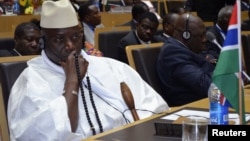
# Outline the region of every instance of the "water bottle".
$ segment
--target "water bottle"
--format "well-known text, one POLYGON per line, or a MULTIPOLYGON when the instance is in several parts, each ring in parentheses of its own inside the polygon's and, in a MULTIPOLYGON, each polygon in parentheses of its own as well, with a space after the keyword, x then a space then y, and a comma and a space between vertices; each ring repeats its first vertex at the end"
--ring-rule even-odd
POLYGON ((221 98, 224 97, 221 92, 216 86, 214 83, 211 83, 210 87, 208 91, 208 95, 210 106, 209 112, 210 116, 210 124, 213 125, 228 125, 228 112, 229 108, 228 105, 222 105, 221 98))
POLYGON ((20 15, 20 6, 18 0, 14 0, 13 9, 13 13, 18 15, 19 13, 20 15))

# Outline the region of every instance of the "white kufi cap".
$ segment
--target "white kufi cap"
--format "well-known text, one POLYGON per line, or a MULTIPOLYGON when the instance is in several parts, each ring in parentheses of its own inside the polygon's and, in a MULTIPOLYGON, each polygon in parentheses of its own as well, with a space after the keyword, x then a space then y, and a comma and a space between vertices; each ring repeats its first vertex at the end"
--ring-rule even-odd
POLYGON ((78 25, 79 22, 78 21, 77 14, 75 10, 69 0, 65 0, 51 1, 45 0, 42 5, 41 15, 40 26, 44 28, 65 28, 72 27, 78 25))

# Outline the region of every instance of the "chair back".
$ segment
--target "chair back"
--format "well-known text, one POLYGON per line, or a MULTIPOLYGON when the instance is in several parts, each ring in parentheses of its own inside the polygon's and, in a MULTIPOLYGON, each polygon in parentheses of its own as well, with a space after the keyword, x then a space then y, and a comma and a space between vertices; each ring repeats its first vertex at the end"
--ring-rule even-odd
POLYGON ((0 38, 0 50, 6 50, 10 49, 10 50, 14 48, 15 43, 13 38, 0 38))
POLYGON ((16 80, 21 73, 27 66, 26 61, 19 61, 15 62, 10 62, 0 63, 0 80, 2 91, 3 98, 4 102, 5 110, 7 111, 8 100, 10 92, 11 89, 16 80))
POLYGON ((126 52, 129 64, 132 68, 136 69, 134 61, 135 60, 133 55, 132 54, 132 50, 143 48, 159 47, 163 46, 163 42, 159 42, 159 43, 144 44, 132 45, 126 46, 126 52))
MULTIPOLYGON (((161 46, 162 48, 163 43, 157 43, 157 46, 144 48, 135 48, 130 50, 131 52, 132 59, 135 70, 139 73, 142 78, 143 79, 153 88, 161 95, 164 95, 163 91, 160 84, 160 80, 158 75, 157 72, 157 64, 158 56, 160 52, 161 46)), ((128 63, 131 63, 131 59, 130 57, 130 62, 128 63)))
POLYGON ((130 31, 131 29, 131 27, 129 26, 117 26, 113 27, 107 27, 95 28, 94 35, 95 33, 94 38, 95 36, 95 42, 94 40, 95 44, 95 48, 99 49, 99 45, 100 47, 99 42, 99 34, 104 32, 117 31, 130 31))
POLYGON ((6 141, 10 141, 9 132, 7 118, 7 110, 9 95, 12 87, 16 80, 20 74, 27 66, 26 61, 30 58, 35 56, 24 56, 26 57, 20 56, 17 57, 1 57, 0 66, 0 109, 0 113, 2 114, 0 118, 0 125, 2 136, 2 140, 6 141))
POLYGON ((2 140, 4 141, 8 141, 10 140, 9 135, 9 131, 7 121, 7 108, 10 91, 14 83, 20 74, 27 66, 26 62, 31 59, 35 57, 37 57, 37 55, 31 55, 29 56, 19 56, 5 57, 1 57, 0 62, 0 114, 1 112, 0 121, 0 126, 2 134, 2 140))
POLYGON ((99 50, 103 53, 105 57, 109 57, 115 59, 119 59, 119 54, 118 45, 120 40, 131 31, 129 30, 125 30, 127 31, 112 31, 99 33, 99 50))

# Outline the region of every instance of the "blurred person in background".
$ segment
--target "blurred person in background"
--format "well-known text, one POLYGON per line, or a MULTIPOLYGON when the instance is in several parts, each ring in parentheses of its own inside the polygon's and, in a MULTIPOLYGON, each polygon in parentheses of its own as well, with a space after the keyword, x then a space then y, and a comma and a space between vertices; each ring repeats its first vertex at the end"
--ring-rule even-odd
POLYGON ((233 6, 229 5, 231 6, 226 6, 220 9, 219 14, 218 12, 218 17, 217 21, 215 25, 209 28, 208 28, 206 32, 212 34, 214 38, 214 40, 216 40, 219 45, 219 46, 213 42, 212 41, 208 41, 207 46, 207 50, 205 52, 211 57, 209 58, 213 58, 217 60, 218 60, 221 51, 220 47, 222 47, 224 43, 225 37, 226 39, 227 30, 229 25, 229 21, 233 10, 233 6))
POLYGON ((31 22, 23 22, 25 23, 20 23, 16 28, 14 34, 14 40, 15 44, 14 48, 9 47, 9 49, 4 50, 0 50, 0 56, 15 56, 34 55, 38 55, 40 54, 42 49, 41 42, 41 35, 40 28, 35 24, 31 22))
POLYGON ((95 43, 95 38, 94 34, 95 28, 100 28, 105 26, 101 23, 101 15, 99 10, 97 6, 89 2, 86 3, 82 5, 81 5, 78 11, 78 15, 81 22, 83 26, 84 30, 84 32, 85 40, 92 45, 95 46, 94 41, 95 43))
POLYGON ((145 3, 141 2, 140 2, 136 4, 132 7, 131 16, 132 14, 132 19, 130 21, 120 25, 121 26, 130 26, 132 30, 135 30, 136 29, 136 25, 138 22, 138 18, 139 20, 140 16, 147 12, 149 12, 149 8, 148 7, 145 3))
POLYGON ((144 44, 148 44, 152 43, 161 42, 161 38, 160 40, 156 35, 157 30, 159 25, 159 22, 155 14, 151 12, 146 12, 148 13, 145 13, 139 18, 137 23, 136 26, 136 30, 132 30, 119 41, 118 49, 119 51, 119 60, 123 62, 128 64, 128 60, 126 52, 126 46, 131 45, 144 44))
POLYGON ((162 22, 162 26, 163 30, 161 34, 158 35, 158 37, 162 39, 163 43, 164 42, 170 37, 172 37, 173 34, 176 27, 175 24, 176 26, 176 22, 179 17, 179 14, 175 13, 167 13, 163 18, 162 22))

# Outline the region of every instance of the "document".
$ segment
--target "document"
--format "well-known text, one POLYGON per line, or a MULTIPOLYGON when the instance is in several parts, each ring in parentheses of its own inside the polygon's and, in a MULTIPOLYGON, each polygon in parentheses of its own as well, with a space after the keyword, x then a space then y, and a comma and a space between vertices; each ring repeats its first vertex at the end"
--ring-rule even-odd
MULTIPOLYGON (((161 118, 161 119, 170 120, 176 120, 181 116, 185 117, 192 116, 203 117, 209 119, 209 111, 200 110, 194 109, 195 110, 191 109, 182 109, 182 110, 172 113, 161 118)), ((234 121, 234 122, 237 126, 239 123, 239 115, 236 113, 229 113, 229 119, 230 121, 234 121)), ((250 119, 250 114, 245 114, 246 120, 247 121, 249 121, 250 119)))

